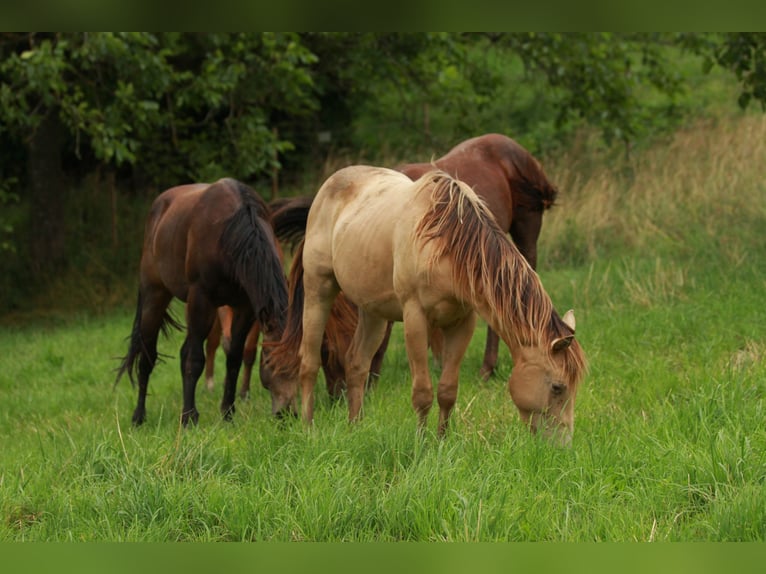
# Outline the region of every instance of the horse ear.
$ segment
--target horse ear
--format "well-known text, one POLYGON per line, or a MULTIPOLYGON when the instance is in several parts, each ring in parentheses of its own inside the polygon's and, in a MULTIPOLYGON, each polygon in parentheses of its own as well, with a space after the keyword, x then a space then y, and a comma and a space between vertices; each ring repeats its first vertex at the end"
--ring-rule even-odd
POLYGON ((562 319, 562 320, 572 331, 574 334, 576 324, 574 312, 571 308, 565 314, 562 319))
POLYGON ((551 344, 551 348, 553 352, 558 352, 563 350, 569 347, 574 340, 574 335, 569 335, 567 336, 558 338, 554 340, 551 344))

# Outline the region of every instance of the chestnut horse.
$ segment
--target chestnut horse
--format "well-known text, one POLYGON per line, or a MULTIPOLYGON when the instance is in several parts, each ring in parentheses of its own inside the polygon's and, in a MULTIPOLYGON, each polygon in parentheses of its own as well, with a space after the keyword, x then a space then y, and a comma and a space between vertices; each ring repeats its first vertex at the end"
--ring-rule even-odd
POLYGON ((473 333, 476 311, 499 335, 511 350, 514 366, 507 386, 523 420, 534 430, 568 444, 573 433, 575 396, 586 365, 581 347, 574 337, 574 315, 570 311, 562 319, 556 312, 536 273, 497 223, 484 202, 466 184, 441 171, 429 172, 414 182, 398 171, 366 166, 352 166, 337 171, 320 188, 309 211, 302 252, 294 257, 292 275, 298 265, 301 270, 301 285, 293 284, 286 328, 278 347, 291 345, 294 352, 268 352, 265 363, 271 372, 272 411, 276 414, 293 408, 300 385, 302 419, 309 424, 313 419, 313 390, 320 365, 323 334, 336 297, 340 291, 358 308, 359 317, 355 335, 346 353, 346 382, 350 421, 359 418, 371 359, 384 338, 388 321, 403 321, 406 347, 412 376, 412 403, 423 429, 434 398, 428 365, 428 330, 439 327, 444 333, 443 365, 437 395, 440 412, 437 433, 444 435, 456 399, 459 367, 473 333), (290 360, 292 365, 279 364, 276 360, 290 360), (292 315, 300 314, 302 321, 293 320, 292 315))
MULTIPOLYGON (((509 233, 519 251, 535 270, 537 265, 537 243, 542 224, 543 212, 554 204, 558 190, 547 178, 539 162, 524 148, 512 139, 500 134, 485 134, 462 142, 432 163, 417 163, 401 165, 395 168, 415 180, 436 167, 468 184, 478 196, 482 198, 504 232, 509 233)), ((498 358, 498 336, 488 325, 484 358, 480 371, 482 378, 487 381, 494 373, 498 358)), ((437 331, 431 335, 435 356, 439 355, 438 343, 441 338, 437 331)))
MULTIPOLYGON (((213 326, 206 340, 205 347, 205 367, 204 371, 207 390, 213 391, 215 384, 215 357, 218 346, 222 345, 225 354, 228 355, 231 343, 231 330, 234 311, 229 305, 218 307, 217 315, 213 326)), ((239 394, 240 398, 246 399, 249 395, 252 372, 257 352, 257 347, 260 334, 260 325, 256 320, 248 333, 243 350, 243 369, 239 394)))
POLYGON ((126 371, 133 382, 136 370, 138 378, 138 401, 132 417, 133 425, 141 425, 146 419, 145 403, 149 378, 157 359, 157 342, 159 331, 179 324, 170 317, 167 309, 173 297, 186 302, 187 331, 180 358, 183 387, 182 423, 197 422, 199 416, 195 403, 196 384, 204 368, 205 358, 203 344, 214 323, 218 306, 229 305, 233 310, 231 343, 226 362, 226 374, 221 411, 226 420, 234 413, 235 390, 246 336, 255 320, 262 325, 267 339, 277 339, 283 331, 287 302, 287 288, 283 269, 270 223, 268 206, 256 193, 241 182, 226 178, 211 184, 194 184, 175 187, 160 194, 153 203, 147 220, 140 266, 137 307, 128 351, 119 368, 116 383, 126 371))

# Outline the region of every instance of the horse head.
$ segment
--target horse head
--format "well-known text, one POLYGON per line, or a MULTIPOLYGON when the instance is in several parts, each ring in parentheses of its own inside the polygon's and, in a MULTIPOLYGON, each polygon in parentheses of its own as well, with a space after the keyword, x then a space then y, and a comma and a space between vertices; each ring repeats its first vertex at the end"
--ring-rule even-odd
POLYGON ((574 337, 575 322, 574 314, 570 309, 561 320, 572 333, 560 336, 547 343, 538 345, 519 345, 512 349, 514 365, 508 384, 510 394, 523 419, 534 433, 540 432, 546 437, 563 446, 571 445, 574 426, 574 407, 579 377, 577 376, 582 370, 582 354, 574 337))

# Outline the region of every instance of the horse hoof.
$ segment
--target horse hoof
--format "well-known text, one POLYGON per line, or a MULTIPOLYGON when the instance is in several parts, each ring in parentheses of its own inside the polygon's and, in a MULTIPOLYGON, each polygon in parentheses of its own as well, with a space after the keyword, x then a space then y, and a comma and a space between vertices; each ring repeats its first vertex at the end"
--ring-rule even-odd
POLYGON ((198 425, 199 414, 195 407, 195 409, 188 411, 182 413, 181 421, 183 426, 186 427, 190 422, 194 425, 198 425))
POLYGON ((483 366, 480 370, 480 376, 482 381, 486 382, 493 378, 495 374, 494 368, 488 367, 483 366))
POLYGON ((225 421, 231 421, 236 410, 234 404, 227 406, 222 406, 221 409, 222 416, 225 421))
POLYGON ((145 412, 141 412, 137 410, 138 411, 135 411, 132 417, 132 423, 134 427, 138 427, 142 425, 145 421, 146 417, 145 416, 145 412))

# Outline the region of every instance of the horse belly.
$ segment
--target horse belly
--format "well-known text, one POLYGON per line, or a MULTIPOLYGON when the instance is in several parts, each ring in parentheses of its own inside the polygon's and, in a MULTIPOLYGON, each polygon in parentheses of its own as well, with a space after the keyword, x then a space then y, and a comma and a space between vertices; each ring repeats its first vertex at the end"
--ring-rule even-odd
POLYGON ((389 242, 376 241, 369 236, 371 229, 348 229, 346 233, 336 236, 333 245, 333 270, 337 283, 346 296, 360 308, 375 315, 390 321, 401 320, 402 311, 393 286, 393 263, 389 242))

